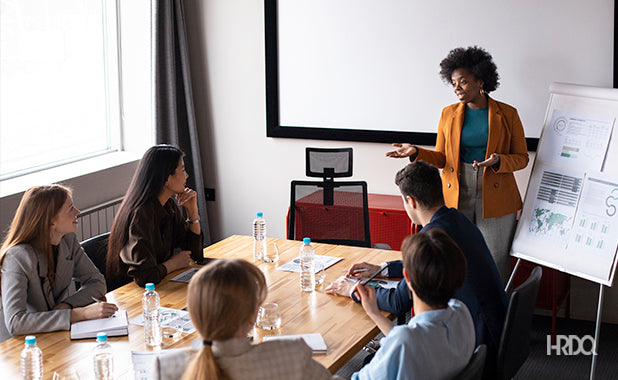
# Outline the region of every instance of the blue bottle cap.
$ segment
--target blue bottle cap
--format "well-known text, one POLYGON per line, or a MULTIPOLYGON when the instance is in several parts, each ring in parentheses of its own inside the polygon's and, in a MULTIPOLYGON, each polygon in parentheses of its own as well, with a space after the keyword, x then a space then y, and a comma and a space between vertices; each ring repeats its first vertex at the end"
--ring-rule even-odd
POLYGON ((156 288, 155 287, 154 283, 149 283, 145 284, 145 290, 148 291, 152 291, 156 288))
POLYGON ((97 332, 96 341, 99 342, 106 342, 108 339, 107 333, 105 332, 99 332, 98 334, 97 332))
POLYGON ((309 237, 305 237, 304 239, 303 237, 303 243, 305 244, 309 244, 311 243, 311 239, 309 237))
POLYGON ((36 344, 36 337, 32 335, 29 335, 25 337, 25 344, 29 345, 33 345, 36 344))
POLYGON ((261 212, 257 212, 256 216, 259 217, 263 217, 263 213, 261 212))

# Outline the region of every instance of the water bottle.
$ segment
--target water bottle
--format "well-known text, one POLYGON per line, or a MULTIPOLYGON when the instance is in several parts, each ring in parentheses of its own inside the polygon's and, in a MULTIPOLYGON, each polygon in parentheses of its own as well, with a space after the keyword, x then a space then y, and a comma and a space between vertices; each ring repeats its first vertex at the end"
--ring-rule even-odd
POLYGON ((25 337, 25 346, 20 355, 21 365, 21 370, 23 379, 30 380, 37 380, 43 378, 43 372, 42 353, 36 344, 36 337, 31 335, 25 337))
POLYGON ((107 342, 107 333, 103 332, 99 332, 96 338, 97 344, 93 350, 93 356, 95 379, 100 380, 109 380, 113 379, 113 355, 111 346, 107 342))
POLYGON ((154 290, 155 288, 154 283, 147 283, 145 286, 145 292, 142 298, 143 313, 144 321, 144 332, 145 344, 151 346, 157 346, 161 344, 162 338, 162 330, 160 320, 160 299, 158 293, 154 290))
POLYGON ((303 245, 300 249, 300 255, 299 253, 301 271, 300 274, 300 284, 301 290, 306 292, 310 292, 314 291, 315 285, 314 260, 314 248, 310 245, 311 239, 306 236, 303 240, 303 245))
POLYGON ((258 261, 262 261, 267 248, 266 245, 266 222, 264 218, 262 212, 257 212, 256 217, 253 222, 253 254, 254 260, 258 261))

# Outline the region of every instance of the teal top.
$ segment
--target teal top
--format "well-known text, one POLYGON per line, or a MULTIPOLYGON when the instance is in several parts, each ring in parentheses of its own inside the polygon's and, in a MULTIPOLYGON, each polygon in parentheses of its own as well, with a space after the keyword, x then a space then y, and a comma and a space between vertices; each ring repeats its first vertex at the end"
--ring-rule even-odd
POLYGON ((485 160, 488 137, 488 108, 478 109, 472 109, 466 106, 464 121, 461 133, 461 144, 460 148, 461 156, 461 160, 466 163, 473 163, 475 160, 480 162, 485 160))

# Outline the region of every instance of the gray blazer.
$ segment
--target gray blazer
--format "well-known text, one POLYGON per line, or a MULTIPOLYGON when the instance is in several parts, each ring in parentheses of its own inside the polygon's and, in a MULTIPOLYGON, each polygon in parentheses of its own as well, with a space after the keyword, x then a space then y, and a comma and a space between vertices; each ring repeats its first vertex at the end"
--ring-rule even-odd
MULTIPOLYGON (((319 363, 312 359, 312 351, 302 339, 285 339, 269 341, 258 344, 251 344, 247 338, 232 338, 224 341, 213 341, 212 350, 217 363, 226 375, 232 379, 277 380, 323 380, 344 379, 333 375, 319 363)), ((196 353, 184 350, 165 350, 157 358, 154 378, 161 380, 179 379, 196 353)))
POLYGON ((57 305, 63 302, 75 307, 80 307, 93 303, 92 297, 99 298, 103 297, 106 291, 106 285, 104 277, 85 254, 73 232, 64 236, 60 242, 56 275, 53 290, 47 277, 48 264, 47 259, 38 253, 28 244, 20 244, 9 249, 6 253, 1 270, 0 317, 0 343, 14 335, 30 334, 70 329, 70 309, 51 310, 57 305), (72 285, 74 279, 81 283, 80 289, 76 291, 72 285))

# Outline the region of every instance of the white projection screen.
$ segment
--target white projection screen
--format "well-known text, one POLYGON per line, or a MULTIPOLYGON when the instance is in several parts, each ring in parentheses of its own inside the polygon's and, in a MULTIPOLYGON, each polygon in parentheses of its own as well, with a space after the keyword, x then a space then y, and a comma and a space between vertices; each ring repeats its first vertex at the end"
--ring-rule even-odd
POLYGON ((530 150, 535 150, 545 116, 551 82, 559 82, 601 87, 613 87, 615 53, 615 0, 503 0, 499 1, 471 0, 467 2, 398 0, 375 1, 367 0, 265 0, 267 136, 327 140, 382 142, 409 142, 421 145, 434 145, 437 126, 442 108, 457 101, 450 87, 439 78, 439 62, 455 47, 480 46, 492 53, 500 75, 500 87, 490 95, 495 99, 516 106, 523 123, 530 150))

